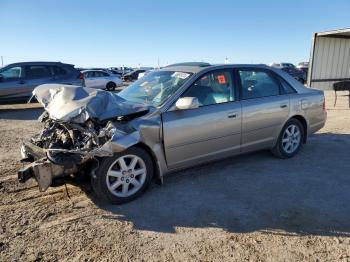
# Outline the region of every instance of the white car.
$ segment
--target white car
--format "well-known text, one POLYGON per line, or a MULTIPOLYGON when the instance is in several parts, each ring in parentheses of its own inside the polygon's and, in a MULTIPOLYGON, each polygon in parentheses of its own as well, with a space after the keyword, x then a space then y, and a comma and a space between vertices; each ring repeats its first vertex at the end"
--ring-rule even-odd
POLYGON ((84 74, 86 87, 100 89, 105 89, 111 91, 115 90, 115 88, 122 85, 123 81, 117 76, 107 71, 101 70, 85 70, 81 72, 84 74))

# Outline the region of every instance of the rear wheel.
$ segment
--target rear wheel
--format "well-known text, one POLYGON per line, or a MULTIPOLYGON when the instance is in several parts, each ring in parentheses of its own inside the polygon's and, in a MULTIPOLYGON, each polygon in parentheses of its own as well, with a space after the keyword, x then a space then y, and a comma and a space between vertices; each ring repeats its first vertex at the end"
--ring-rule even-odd
POLYGON ((148 153, 141 148, 133 147, 135 148, 130 148, 112 157, 103 159, 100 163, 100 165, 96 172, 96 177, 92 179, 92 186, 98 197, 105 201, 115 204, 120 204, 128 202, 140 196, 149 185, 154 172, 152 160, 148 153))
POLYGON ((113 82, 109 82, 108 84, 107 82, 106 89, 106 90, 110 91, 114 91, 116 87, 116 84, 113 82))
POLYGON ((303 139, 304 141, 304 130, 302 124, 296 119, 290 119, 285 125, 282 130, 280 134, 277 142, 275 146, 272 150, 273 154, 280 158, 289 158, 294 156, 300 151, 302 144, 303 139))

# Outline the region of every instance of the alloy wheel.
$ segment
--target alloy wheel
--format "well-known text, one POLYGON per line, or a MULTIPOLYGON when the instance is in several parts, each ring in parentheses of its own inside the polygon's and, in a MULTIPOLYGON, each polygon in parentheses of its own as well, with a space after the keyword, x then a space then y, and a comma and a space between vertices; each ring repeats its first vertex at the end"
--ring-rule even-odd
POLYGON ((301 133, 300 129, 297 125, 291 124, 285 130, 282 137, 282 145, 283 149, 286 153, 291 154, 295 152, 298 148, 301 142, 301 133))
POLYGON ((106 178, 106 181, 108 189, 112 194, 118 197, 127 197, 132 195, 139 191, 142 187, 145 182, 147 173, 146 165, 142 158, 135 155, 130 154, 119 157, 116 161, 115 160, 108 170, 106 178))

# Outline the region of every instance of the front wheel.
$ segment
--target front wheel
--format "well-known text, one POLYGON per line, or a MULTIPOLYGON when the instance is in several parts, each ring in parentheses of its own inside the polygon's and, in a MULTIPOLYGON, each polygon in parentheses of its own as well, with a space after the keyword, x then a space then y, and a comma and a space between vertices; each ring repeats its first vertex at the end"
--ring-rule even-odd
POLYGON ((133 200, 142 194, 149 185, 154 172, 152 159, 147 152, 140 148, 134 147, 117 154, 113 157, 105 158, 101 161, 96 173, 96 177, 92 178, 92 187, 99 198, 113 204, 121 204, 133 200))
POLYGON ((294 156, 300 151, 304 137, 304 130, 302 124, 296 119, 291 119, 286 123, 281 132, 276 143, 276 144, 272 150, 272 153, 276 156, 280 158, 289 158, 294 156))

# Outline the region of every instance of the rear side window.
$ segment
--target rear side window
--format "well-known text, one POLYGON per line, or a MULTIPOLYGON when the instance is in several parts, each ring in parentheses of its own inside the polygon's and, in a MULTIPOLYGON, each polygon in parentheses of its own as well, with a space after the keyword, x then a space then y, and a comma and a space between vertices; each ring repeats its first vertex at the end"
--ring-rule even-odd
POLYGON ((290 84, 287 83, 284 79, 280 78, 279 80, 280 80, 282 87, 284 95, 285 94, 291 94, 296 93, 295 89, 292 88, 290 84))
POLYGON ((95 77, 95 72, 93 71, 87 71, 89 72, 85 72, 84 75, 86 78, 91 78, 95 77))
POLYGON ((53 75, 58 76, 62 76, 67 74, 66 70, 65 70, 62 68, 58 66, 54 66, 50 67, 52 68, 53 75))
POLYGON ((97 71, 93 72, 95 73, 95 77, 103 77, 103 75, 104 77, 103 72, 97 71))
POLYGON ((238 70, 240 78, 242 90, 242 99, 249 99, 265 97, 271 96, 275 96, 280 94, 280 85, 277 79, 270 74, 266 71, 261 70, 257 69, 242 69, 238 70))
POLYGON ((36 65, 32 65, 34 66, 27 66, 26 69, 26 76, 29 78, 41 78, 48 77, 52 76, 48 66, 36 65))

